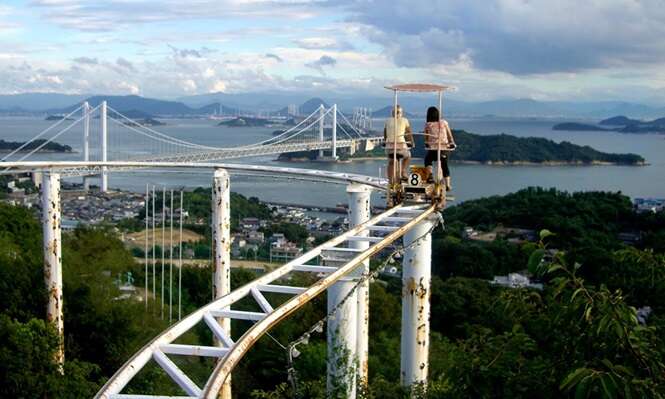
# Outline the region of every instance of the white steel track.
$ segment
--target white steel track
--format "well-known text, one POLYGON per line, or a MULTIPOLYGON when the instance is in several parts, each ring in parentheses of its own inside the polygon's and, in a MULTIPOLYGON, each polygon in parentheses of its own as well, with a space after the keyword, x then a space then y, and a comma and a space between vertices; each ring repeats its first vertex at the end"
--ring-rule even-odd
POLYGON ((95 162, 62 161, 58 162, 53 161, 34 161, 24 162, 4 162, 0 164, 3 169, 2 173, 57 171, 63 177, 100 174, 105 166, 108 171, 127 171, 139 168, 157 169, 206 170, 212 170, 216 168, 223 168, 234 174, 241 174, 272 177, 291 178, 342 184, 356 183, 370 186, 376 189, 384 190, 387 183, 385 179, 357 174, 307 169, 227 163, 172 162, 121 161, 95 162))
POLYGON ((156 361, 188 397, 216 399, 224 382, 241 359, 260 337, 267 333, 272 327, 320 294, 343 277, 356 270, 365 261, 392 243, 436 211, 433 206, 417 206, 407 207, 397 206, 338 236, 271 272, 266 274, 197 310, 161 334, 138 352, 105 384, 95 397, 100 399, 143 398, 160 397, 151 395, 126 395, 121 392, 135 375, 152 360, 156 361), (166 355, 179 355, 220 358, 217 365, 203 387, 198 386, 166 355), (224 343, 223 347, 180 345, 173 344, 173 341, 200 323, 205 323, 219 341, 224 343), (237 341, 233 341, 216 320, 217 316, 256 322, 237 341), (322 276, 309 287, 294 287, 286 285, 280 280, 292 273, 300 271, 322 276), (346 253, 347 257, 340 267, 312 267, 306 264, 329 252, 337 256, 346 253), (251 312, 232 310, 232 305, 246 296, 253 297, 263 312, 251 312), (267 292, 273 292, 296 295, 275 309, 262 294, 267 292), (348 244, 358 240, 366 234, 370 247, 360 252, 346 250, 348 244), (389 226, 391 231, 383 237, 372 236, 372 231, 383 231, 374 227, 389 226))

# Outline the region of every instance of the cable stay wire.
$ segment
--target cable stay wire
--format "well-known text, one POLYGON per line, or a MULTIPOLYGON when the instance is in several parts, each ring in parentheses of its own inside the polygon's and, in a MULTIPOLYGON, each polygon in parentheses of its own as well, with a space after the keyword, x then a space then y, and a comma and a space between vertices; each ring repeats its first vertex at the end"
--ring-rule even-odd
POLYGON ((235 149, 246 148, 250 148, 262 146, 268 143, 271 144, 278 144, 284 141, 294 137, 301 133, 310 129, 313 125, 317 123, 323 118, 330 113, 332 108, 329 108, 324 114, 319 116, 316 120, 306 127, 301 129, 292 136, 283 139, 273 143, 270 143, 271 141, 279 139, 284 136, 289 134, 302 125, 317 113, 319 111, 315 111, 295 126, 286 130, 278 135, 262 141, 252 144, 243 146, 235 147, 229 147, 235 149))
MULTIPOLYGON (((202 149, 216 150, 220 148, 214 147, 206 146, 182 140, 165 134, 155 130, 143 125, 138 124, 140 127, 155 135, 162 137, 167 142, 178 143, 185 146, 194 147, 202 149)), ((123 119, 133 124, 137 123, 136 122, 111 107, 107 106, 108 109, 112 111, 123 119)), ((141 132, 137 129, 121 122, 119 122, 123 125, 129 128, 134 131, 150 137, 147 133, 141 132)), ((108 116, 109 119, 116 119, 112 116, 108 116)))
POLYGON ((358 135, 359 138, 362 138, 363 136, 361 132, 352 124, 349 121, 344 114, 339 111, 338 112, 340 115, 347 123, 358 135))
MULTIPOLYGON (((71 128, 80 122, 88 116, 84 115, 70 124, 70 125, 63 129, 59 132, 45 141, 37 147, 17 160, 17 162, 21 162, 41 149, 56 138, 70 130, 71 128)), ((2 172, 6 172, 11 168, 5 168, 2 172)))
MULTIPOLYGON (((46 128, 41 132, 28 141, 23 144, 16 149, 11 152, 1 159, 0 158, 0 162, 6 161, 7 159, 15 154, 37 139, 51 130, 58 126, 65 121, 75 113, 82 109, 82 105, 71 112, 65 116, 60 120, 46 128)), ((78 121, 86 117, 85 116, 82 118, 78 121)), ((89 113, 93 112, 91 110, 89 113)))
MULTIPOLYGON (((124 127, 137 133, 144 136, 159 142, 168 144, 179 145, 184 147, 197 148, 197 150, 199 146, 194 144, 188 145, 190 144, 185 144, 175 143, 171 141, 159 137, 155 137, 146 132, 141 131, 133 126, 130 126, 121 121, 118 120, 112 117, 107 118, 112 121, 118 125, 124 127)), ((219 150, 219 148, 213 147, 200 148, 202 149, 219 150)), ((171 139, 171 136, 163 135, 169 139, 171 139)))
MULTIPOLYGON (((330 112, 332 108, 329 109, 329 110, 322 115, 319 116, 314 122, 310 123, 307 127, 302 129, 294 135, 290 137, 284 138, 284 139, 277 142, 270 144, 279 144, 298 135, 299 134, 304 132, 308 130, 324 118, 330 112)), ((253 147, 248 147, 251 148, 253 147)))

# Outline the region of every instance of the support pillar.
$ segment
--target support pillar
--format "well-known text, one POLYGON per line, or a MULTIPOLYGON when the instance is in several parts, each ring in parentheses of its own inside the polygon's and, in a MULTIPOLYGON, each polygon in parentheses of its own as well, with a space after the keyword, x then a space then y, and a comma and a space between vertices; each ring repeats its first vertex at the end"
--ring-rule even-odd
MULTIPOLYGON (((319 124, 319 139, 322 143, 324 140, 324 118, 325 110, 323 104, 321 104, 319 108, 319 115, 320 119, 319 124)), ((324 155, 324 151, 322 148, 320 151, 319 149, 319 154, 318 158, 323 160, 324 155)))
MULTIPOLYGON (((89 147, 90 119, 90 107, 88 102, 84 102, 83 105, 82 110, 84 118, 83 121, 83 161, 88 163, 89 159, 89 147)), ((83 187, 85 191, 88 191, 90 185, 89 176, 83 176, 83 187)))
MULTIPOLYGON (((364 281, 356 290, 357 300, 356 304, 357 314, 356 343, 357 361, 357 376, 359 384, 366 384, 368 380, 368 359, 369 313, 369 281, 364 281)), ((370 205, 371 189, 369 186, 357 184, 350 184, 346 190, 349 195, 349 227, 352 228, 369 220, 371 216, 370 205)), ((349 244, 351 248, 363 249, 367 249, 370 245, 369 241, 354 241, 349 244)), ((362 264, 360 272, 365 277, 369 272, 369 259, 362 264)), ((367 232, 357 234, 360 236, 367 236, 367 232)))
POLYGON ((435 218, 428 218, 417 225, 404 235, 404 244, 407 248, 404 255, 402 270, 402 310, 401 333, 401 372, 400 377, 402 385, 408 387, 418 384, 427 384, 430 322, 430 293, 431 271, 431 230, 435 222, 435 218), (418 240, 412 247, 408 246, 418 240))
POLYGON ((60 193, 60 175, 56 173, 44 173, 42 183, 42 213, 44 272, 45 281, 48 294, 47 313, 46 321, 54 326, 59 338, 58 348, 55 353, 54 361, 59 365, 61 372, 64 361, 64 331, 63 308, 62 273, 61 216, 60 193))
MULTIPOLYGON (((229 293, 231 289, 230 264, 230 248, 231 244, 230 237, 230 181, 228 172, 223 169, 215 169, 213 178, 212 193, 212 224, 213 246, 214 278, 213 290, 215 300, 229 293)), ((220 392, 220 399, 231 399, 231 375, 226 380, 220 392)), ((229 337, 231 334, 231 320, 228 318, 217 318, 218 322, 229 337)), ((222 342, 216 342, 217 346, 223 346, 222 342)))
POLYGON ((332 108, 332 157, 333 161, 338 159, 337 158, 337 151, 336 147, 337 143, 337 105, 333 103, 332 108))
MULTIPOLYGON (((357 338, 357 291, 353 290, 357 282, 357 277, 347 276, 334 283, 327 291, 327 312, 330 313, 333 309, 338 308, 328 320, 327 327, 327 398, 345 398, 354 399, 356 395, 356 368, 357 358, 356 354, 357 338), (348 299, 340 306, 339 305, 348 295, 348 299)), ((333 265, 329 261, 326 265, 333 265)))
MULTIPOLYGON (((101 142, 102 162, 107 162, 107 141, 108 137, 107 126, 107 101, 102 101, 100 111, 101 133, 101 142)), ((102 169, 101 180, 101 192, 108 192, 108 180, 107 167, 103 165, 102 169)))

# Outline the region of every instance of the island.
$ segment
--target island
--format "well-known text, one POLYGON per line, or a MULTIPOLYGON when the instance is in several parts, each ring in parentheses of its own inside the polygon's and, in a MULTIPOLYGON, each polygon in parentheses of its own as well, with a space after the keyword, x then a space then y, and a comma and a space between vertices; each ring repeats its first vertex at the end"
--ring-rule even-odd
POLYGON ((665 118, 660 118, 649 121, 642 121, 633 119, 623 116, 617 116, 600 121, 598 124, 567 122, 557 124, 552 127, 553 130, 566 131, 605 131, 623 133, 650 133, 665 134, 665 118), (611 128, 605 128, 601 126, 615 126, 611 128))
POLYGON ((157 120, 153 118, 145 118, 141 119, 132 119, 131 121, 125 120, 123 123, 124 125, 129 126, 135 127, 140 126, 164 126, 167 124, 165 123, 157 120))
POLYGON ((65 120, 70 121, 74 119, 70 118, 67 118, 63 115, 49 115, 44 119, 47 121, 56 121, 65 120))
MULTIPOLYGON (((635 154, 623 154, 605 153, 594 149, 588 146, 582 146, 566 142, 557 143, 549 139, 533 137, 518 137, 506 134, 492 135, 480 135, 467 132, 463 130, 452 130, 458 147, 450 156, 451 161, 462 163, 494 165, 645 165, 645 160, 642 156, 635 154)), ((378 147, 370 151, 346 155, 340 150, 340 158, 344 160, 349 159, 386 158, 384 147, 378 147)), ((278 161, 307 161, 316 159, 318 151, 298 152, 280 154, 278 161)), ((414 158, 423 158, 425 154, 421 136, 417 136, 415 148, 411 150, 414 158)))
POLYGON ((622 115, 617 116, 605 119, 599 122, 599 125, 610 126, 626 126, 641 123, 641 120, 632 119, 622 115))
POLYGON ((238 117, 233 119, 220 122, 217 126, 236 127, 268 127, 280 125, 284 125, 282 123, 276 122, 272 120, 262 118, 246 117, 238 117))
POLYGON ((108 115, 122 122, 124 125, 132 127, 147 126, 164 126, 167 124, 158 120, 152 115, 148 113, 138 110, 133 109, 131 110, 121 111, 122 115, 112 111, 108 115))
MULTIPOLYGON (((70 146, 61 144, 54 142, 49 142, 39 149, 38 152, 47 153, 69 153, 74 152, 70 146)), ((8 152, 13 151, 19 148, 25 144, 24 142, 14 142, 2 140, 0 138, 0 152, 8 152)), ((31 151, 39 147, 47 141, 43 139, 38 139, 31 142, 21 149, 20 152, 26 152, 31 151)))
POLYGON ((562 131, 613 131, 613 129, 609 129, 605 128, 595 125, 582 123, 570 122, 563 122, 565 123, 560 123, 553 126, 551 130, 562 131))

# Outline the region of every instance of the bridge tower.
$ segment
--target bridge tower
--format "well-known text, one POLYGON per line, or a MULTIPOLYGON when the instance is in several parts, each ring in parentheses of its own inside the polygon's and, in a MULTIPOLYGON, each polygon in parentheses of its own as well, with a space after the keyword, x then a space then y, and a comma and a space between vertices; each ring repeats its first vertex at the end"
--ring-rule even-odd
POLYGON ((337 104, 333 104, 332 107, 332 157, 333 161, 337 160, 337 147, 336 149, 337 141, 337 104))
MULTIPOLYGON (((100 111, 101 135, 101 144, 102 162, 107 162, 107 141, 108 137, 107 124, 107 102, 102 100, 100 111)), ((103 165, 101 176, 101 192, 108 192, 108 176, 107 167, 103 165)))
MULTIPOLYGON (((82 110, 84 118, 83 121, 83 162, 89 162, 89 152, 90 130, 90 106, 87 101, 83 103, 82 110)), ((85 175, 84 174, 83 181, 84 190, 87 191, 89 190, 90 182, 89 176, 85 175)))
MULTIPOLYGON (((320 104, 319 111, 319 139, 320 141, 324 141, 324 121, 325 109, 323 104, 320 104)), ((325 150, 321 149, 318 156, 319 159, 323 159, 324 155, 324 151, 325 150)))

